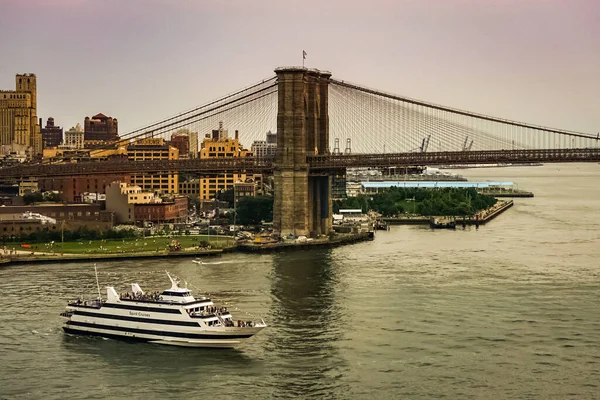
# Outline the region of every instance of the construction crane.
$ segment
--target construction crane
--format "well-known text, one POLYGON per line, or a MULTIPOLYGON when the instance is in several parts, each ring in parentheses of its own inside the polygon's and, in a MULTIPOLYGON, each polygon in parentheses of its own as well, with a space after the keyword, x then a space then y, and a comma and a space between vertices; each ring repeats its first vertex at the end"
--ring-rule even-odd
POLYGON ((469 145, 466 149, 466 151, 471 151, 473 144, 474 140, 471 140, 470 144, 469 145))
POLYGON ((467 136, 469 135, 467 135, 464 142, 462 147, 462 151, 467 151, 467 146, 469 137, 467 136))
POLYGON ((431 135, 428 136, 423 138, 420 146, 412 149, 408 152, 418 152, 416 151, 422 152, 426 152, 430 141, 431 135))
POLYGON ((423 138, 423 140, 421 146, 421 152, 426 152, 428 147, 431 136, 430 134, 427 138, 423 138))

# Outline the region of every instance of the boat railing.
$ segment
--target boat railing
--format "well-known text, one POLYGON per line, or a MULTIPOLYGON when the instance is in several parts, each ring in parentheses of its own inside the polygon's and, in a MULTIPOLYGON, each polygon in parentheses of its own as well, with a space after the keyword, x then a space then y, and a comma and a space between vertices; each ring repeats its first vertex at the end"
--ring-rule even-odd
POLYGON ((195 318, 204 318, 217 316, 213 313, 207 313, 203 311, 198 311, 200 312, 196 312, 190 313, 190 317, 195 318))
POLYGON ((190 316, 198 318, 199 317, 210 317, 215 316, 226 315, 230 314, 227 308, 225 307, 216 307, 210 306, 212 307, 208 307, 207 306, 208 310, 202 310, 194 312, 189 312, 190 316))
POLYGON ((120 300, 140 301, 151 302, 157 302, 162 301, 160 292, 152 292, 148 294, 144 293, 145 294, 140 294, 125 292, 119 296, 120 300))

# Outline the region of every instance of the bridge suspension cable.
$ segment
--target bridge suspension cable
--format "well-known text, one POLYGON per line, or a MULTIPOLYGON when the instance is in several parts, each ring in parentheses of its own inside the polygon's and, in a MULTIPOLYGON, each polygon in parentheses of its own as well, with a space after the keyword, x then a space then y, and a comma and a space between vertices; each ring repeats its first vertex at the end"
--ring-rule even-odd
POLYGON ((552 128, 499 118, 400 96, 331 78, 329 99, 330 113, 330 136, 332 140, 339 139, 344 140, 350 138, 355 148, 353 152, 371 153, 425 151, 449 151, 538 149, 585 148, 599 147, 599 136, 572 131, 552 128))
MULTIPOLYGON (((276 131, 277 82, 274 76, 194 108, 121 135, 118 142, 94 146, 89 149, 91 157, 96 157, 111 149, 115 149, 138 139, 148 137, 162 137, 169 140, 169 135, 176 132, 187 133, 195 133, 198 137, 199 145, 206 134, 219 127, 219 122, 223 120, 223 129, 229 130, 229 134, 233 137, 233 131, 239 131, 240 140, 246 147, 250 147, 252 140, 264 137, 265 132, 270 129, 276 131)), ((55 159, 51 162, 63 161, 60 159, 55 159)))

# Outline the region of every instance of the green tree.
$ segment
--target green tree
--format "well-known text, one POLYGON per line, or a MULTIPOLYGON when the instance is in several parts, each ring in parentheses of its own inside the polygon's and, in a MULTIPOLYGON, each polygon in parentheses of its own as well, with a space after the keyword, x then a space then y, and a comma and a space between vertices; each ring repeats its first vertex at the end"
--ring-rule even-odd
POLYGON ((244 197, 239 199, 236 209, 236 220, 238 224, 245 225, 257 225, 261 223, 261 221, 269 222, 273 220, 273 198, 268 196, 259 196, 255 197, 244 197))
POLYGON ((215 199, 220 201, 224 201, 228 203, 229 207, 232 208, 234 207, 234 189, 232 188, 230 189, 221 191, 217 191, 215 194, 215 199))

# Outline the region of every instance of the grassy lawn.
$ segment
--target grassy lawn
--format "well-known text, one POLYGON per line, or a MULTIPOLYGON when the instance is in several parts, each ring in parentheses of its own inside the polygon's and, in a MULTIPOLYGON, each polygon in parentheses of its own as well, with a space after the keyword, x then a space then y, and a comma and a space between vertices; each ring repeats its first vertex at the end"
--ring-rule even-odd
POLYGON ((397 204, 402 206, 404 210, 404 213, 413 214, 417 212, 419 202, 411 201, 407 201, 406 199, 401 201, 397 202, 397 204))
MULTIPOLYGON (((210 235, 184 235, 182 236, 166 237, 160 236, 132 239, 106 240, 98 240, 92 241, 86 240, 82 240, 74 242, 65 242, 62 247, 62 252, 74 254, 99 254, 122 253, 147 252, 166 251, 173 238, 180 243, 183 250, 188 248, 197 247, 202 241, 209 242, 212 248, 219 248, 228 246, 234 244, 234 239, 231 237, 210 235)), ((32 250, 39 252, 61 252, 61 243, 55 242, 53 246, 42 244, 32 244, 32 250)))

